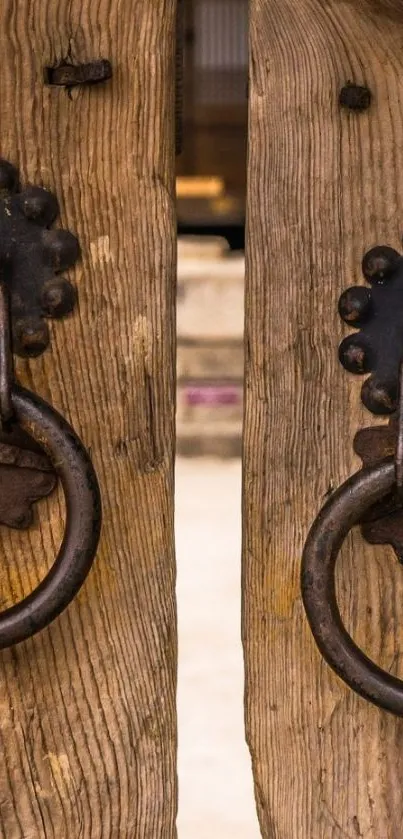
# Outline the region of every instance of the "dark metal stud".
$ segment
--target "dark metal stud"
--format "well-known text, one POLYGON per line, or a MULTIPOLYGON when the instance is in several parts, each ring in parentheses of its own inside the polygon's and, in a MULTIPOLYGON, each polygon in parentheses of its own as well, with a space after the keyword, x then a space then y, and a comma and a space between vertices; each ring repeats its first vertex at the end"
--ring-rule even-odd
POLYGON ((58 215, 59 211, 58 201, 53 195, 46 190, 42 188, 34 186, 28 186, 20 196, 20 204, 22 211, 26 218, 46 227, 52 223, 58 215))
POLYGON ((363 111, 369 108, 372 100, 372 96, 371 92, 367 86, 359 85, 349 82, 340 90, 339 100, 339 104, 343 107, 356 111, 363 111))
POLYGON ((388 246, 376 246, 366 253, 363 259, 362 266, 363 275, 367 281, 371 283, 382 284, 390 278, 398 267, 401 260, 400 254, 394 249, 388 246))
POLYGON ((342 319, 349 325, 358 327, 365 323, 371 315, 372 307, 372 299, 370 290, 363 286, 357 286, 347 289, 341 296, 339 302, 339 313, 342 319))
POLYGON ((393 381, 387 382, 380 382, 376 376, 370 376, 363 384, 361 391, 362 402, 369 411, 376 415, 390 415, 397 409, 398 391, 397 382, 393 381))
POLYGON ((369 343, 365 336, 360 333, 348 336, 340 343, 339 351, 339 359, 344 368, 350 372, 356 374, 361 374, 369 372, 373 369, 374 359, 373 352, 369 343))
POLYGON ((58 278, 53 280, 48 281, 43 288, 42 295, 42 304, 43 310, 48 317, 57 319, 65 316, 73 311, 77 301, 77 294, 75 289, 68 280, 62 278, 58 278))
POLYGON ((13 340, 13 351, 20 356, 33 358, 42 354, 49 344, 49 329, 45 320, 38 317, 34 318, 27 317, 16 322, 13 340))
POLYGON ((73 309, 76 302, 76 292, 65 278, 58 279, 55 275, 72 267, 80 256, 79 242, 70 231, 48 229, 58 213, 59 208, 56 197, 45 189, 34 185, 18 190, 18 171, 6 161, 0 159, 0 274, 10 294, 13 351, 20 356, 34 357, 42 353, 49 343, 49 330, 45 321, 46 317, 59 318, 69 314, 73 309))
POLYGON ((77 238, 68 231, 62 230, 44 230, 42 239, 45 249, 53 268, 56 273, 67 270, 74 265, 80 255, 80 249, 77 238))

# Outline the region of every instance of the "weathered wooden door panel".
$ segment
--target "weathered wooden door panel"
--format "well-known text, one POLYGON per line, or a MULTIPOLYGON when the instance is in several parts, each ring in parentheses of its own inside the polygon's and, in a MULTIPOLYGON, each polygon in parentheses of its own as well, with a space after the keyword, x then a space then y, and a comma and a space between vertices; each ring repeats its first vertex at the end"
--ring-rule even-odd
MULTIPOLYGON (((337 361, 337 345, 344 332, 337 314, 338 296, 345 287, 362 282, 360 265, 363 254, 374 244, 388 243, 399 249, 403 223, 403 201, 400 181, 403 162, 403 15, 400 2, 337 2, 333 0, 252 0, 247 284, 246 297, 246 407, 244 453, 243 637, 246 660, 246 727, 253 763, 258 810, 263 836, 272 839, 356 839, 400 839, 402 832, 403 723, 354 696, 320 660, 304 616, 299 590, 300 559, 307 532, 326 495, 360 465, 351 449, 356 429, 376 421, 360 406, 360 381, 346 374, 337 361), (342 86, 349 80, 369 87, 374 97, 370 109, 360 113, 340 109, 338 98, 342 86)), ((344 545, 338 568, 339 595, 346 624, 359 644, 386 669, 401 675, 402 571, 390 549, 368 547, 357 532, 344 545)))
MULTIPOLYGON (((104 511, 102 542, 93 572, 76 601, 51 627, 32 640, 0 655, 0 835, 4 838, 95 839, 175 837, 176 800, 176 632, 174 590, 173 522, 175 217, 174 200, 174 106, 175 0, 101 0, 97 4, 86 0, 3 0, 0 11, 1 92, 0 103, 0 155, 19 165, 22 180, 44 185, 57 193, 61 207, 61 223, 78 234, 84 255, 74 277, 79 293, 79 312, 53 329, 51 347, 40 360, 18 364, 18 377, 67 416, 91 451, 100 481, 104 511), (74 64, 104 57, 112 62, 114 76, 108 84, 67 90, 44 84, 44 69, 66 58, 74 64)), ((2 528, 1 607, 28 593, 51 564, 64 527, 61 497, 40 504, 38 525, 23 535, 2 528)))

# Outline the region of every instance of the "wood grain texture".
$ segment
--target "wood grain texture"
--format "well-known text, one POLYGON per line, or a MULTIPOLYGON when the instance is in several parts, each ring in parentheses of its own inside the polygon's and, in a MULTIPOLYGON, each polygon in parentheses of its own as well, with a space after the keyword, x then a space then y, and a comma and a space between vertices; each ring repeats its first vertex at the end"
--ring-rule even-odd
MULTIPOLYGON (((400 1, 350 0, 252 0, 247 283, 246 298, 246 391, 244 459, 243 634, 246 663, 246 729, 252 757, 260 825, 264 839, 400 839, 402 833, 403 723, 365 703, 350 692, 321 661, 304 616, 299 590, 301 553, 307 532, 326 495, 360 465, 351 448, 356 429, 375 421, 360 405, 361 380, 348 375, 337 362, 337 347, 344 331, 337 314, 338 295, 345 287, 362 282, 360 264, 364 252, 375 244, 387 243, 400 248, 403 225, 403 14, 400 1), (358 114, 339 109, 339 90, 348 80, 369 85, 374 97, 370 111, 358 114)), ((402 645, 403 573, 390 549, 367 547, 357 532, 345 544, 338 566, 339 597, 347 627, 368 653, 386 669, 403 676, 402 645)))
MULTIPOLYGON (((176 836, 176 624, 174 594, 173 518, 175 227, 174 182, 174 118, 175 0, 2 0, 0 11, 0 44, 2 75, 0 106, 0 154, 20 166, 22 179, 54 189, 61 203, 61 223, 79 235, 84 257, 73 278, 79 290, 79 313, 52 329, 52 347, 41 360, 19 364, 19 379, 54 404, 72 423, 92 453, 102 489, 104 516, 102 541, 95 567, 79 596, 63 616, 37 638, 0 655, 0 836, 4 839, 135 839, 169 839, 176 836), (104 86, 67 91, 43 84, 43 69, 68 56, 74 63, 105 57, 113 63, 114 78, 104 86)), ((24 535, 2 530, 1 598, 3 606, 30 591, 52 562, 63 528, 63 499, 54 498, 40 506, 40 524, 24 535)))

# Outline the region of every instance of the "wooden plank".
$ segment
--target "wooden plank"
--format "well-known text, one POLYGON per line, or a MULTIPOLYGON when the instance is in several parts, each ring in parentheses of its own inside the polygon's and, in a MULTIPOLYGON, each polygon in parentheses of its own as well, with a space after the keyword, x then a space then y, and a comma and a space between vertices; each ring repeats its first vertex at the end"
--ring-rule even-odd
MULTIPOLYGON (((175 221, 174 180, 174 110, 175 0, 98 0, 44 0, 40 2, 2 0, 0 11, 0 43, 2 59, 2 93, 0 103, 1 155, 19 165, 22 178, 55 190, 60 201, 62 225, 78 233, 84 257, 74 276, 79 292, 79 313, 52 329, 52 346, 42 359, 17 365, 20 380, 43 396, 68 417, 91 451, 101 484, 104 510, 103 535, 96 566, 79 597, 59 620, 36 638, 0 655, 1 752, 0 785, 0 837, 7 838, 89 839, 175 837, 176 789, 176 626, 174 592, 173 517, 175 221), (105 86, 67 90, 44 85, 43 69, 68 56, 73 63, 105 58, 113 62, 113 80, 105 86)), ((2 529, 1 593, 3 606, 29 592, 49 567, 62 534, 62 505, 55 497, 40 507, 40 524, 22 536, 2 529)))
MULTIPOLYGON (((246 402, 244 456, 243 634, 246 663, 246 728, 253 764, 257 803, 262 835, 271 839, 380 839, 399 839, 402 830, 403 724, 354 696, 320 660, 304 616, 299 591, 300 558, 307 531, 328 492, 360 466, 351 449, 356 429, 376 421, 360 406, 361 380, 348 375, 337 363, 337 345, 344 332, 337 314, 338 295, 344 288, 361 281, 360 262, 365 251, 379 242, 401 247, 403 196, 399 186, 403 160, 403 17, 399 0, 349 0, 252 0, 247 284, 246 297, 246 402), (374 97, 370 110, 360 113, 340 110, 339 91, 348 80, 368 85, 374 97)), ((401 629, 403 593, 403 573, 390 549, 366 547, 359 533, 354 533, 343 549, 338 572, 339 595, 346 624, 360 645, 388 671, 402 675, 401 629)))

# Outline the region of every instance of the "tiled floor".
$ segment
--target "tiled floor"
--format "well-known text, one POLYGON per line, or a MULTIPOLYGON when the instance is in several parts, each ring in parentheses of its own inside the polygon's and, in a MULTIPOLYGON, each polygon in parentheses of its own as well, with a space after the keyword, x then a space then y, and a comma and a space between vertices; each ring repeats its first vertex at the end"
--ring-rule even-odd
POLYGON ((177 587, 179 618, 179 681, 178 698, 179 720, 179 839, 259 839, 260 835, 256 818, 249 753, 244 740, 243 715, 243 667, 240 631, 241 477, 241 464, 238 460, 178 459, 176 469, 176 530, 178 577, 177 587))

